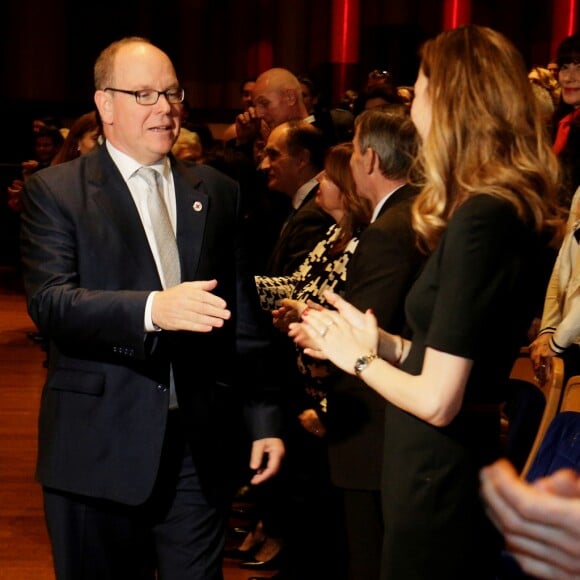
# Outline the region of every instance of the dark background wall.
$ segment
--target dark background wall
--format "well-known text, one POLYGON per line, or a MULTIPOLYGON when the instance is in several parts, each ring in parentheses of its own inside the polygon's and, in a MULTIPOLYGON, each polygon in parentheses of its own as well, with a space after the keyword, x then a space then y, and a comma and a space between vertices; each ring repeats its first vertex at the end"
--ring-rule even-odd
MULTIPOLYGON (((243 77, 259 74, 260 57, 270 52, 273 64, 311 75, 324 87, 331 87, 330 32, 332 0, 101 0, 92 4, 76 0, 4 0, 0 20, 0 99, 26 111, 63 113, 67 118, 92 107, 92 66, 100 50, 112 40, 131 33, 146 36, 167 51, 174 61, 191 106, 210 120, 228 122, 239 103, 238 86, 243 77)), ((442 29, 443 0, 360 0, 360 25, 359 62, 351 66, 359 83, 372 68, 386 68, 394 73, 400 84, 412 84, 416 75, 418 47, 423 40, 436 34, 442 29)), ((472 22, 493 27, 507 35, 520 49, 530 65, 545 64, 550 57, 552 2, 539 0, 472 0, 472 22)))

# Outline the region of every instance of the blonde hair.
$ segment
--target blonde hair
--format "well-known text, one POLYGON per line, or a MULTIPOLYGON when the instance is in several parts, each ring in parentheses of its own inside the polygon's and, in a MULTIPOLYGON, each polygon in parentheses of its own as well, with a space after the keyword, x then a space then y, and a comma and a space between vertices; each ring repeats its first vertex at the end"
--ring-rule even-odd
POLYGON ((511 203, 520 218, 539 231, 549 228, 561 228, 562 222, 556 203, 558 175, 558 162, 553 152, 532 91, 524 61, 517 49, 501 34, 486 27, 470 25, 444 32, 424 44, 421 51, 421 69, 428 80, 427 92, 431 103, 432 124, 420 150, 419 160, 424 177, 423 189, 413 205, 413 222, 422 246, 430 250, 434 248, 453 213, 467 198, 484 193, 494 195, 511 203))
POLYGON ((561 93, 561 87, 559 81, 557 80, 549 69, 543 67, 535 66, 528 73, 528 78, 532 85, 538 86, 545 90, 548 94, 552 103, 552 110, 555 111, 560 101, 561 93))
POLYGON ((174 156, 181 159, 187 159, 195 161, 199 160, 203 154, 203 147, 199 135, 195 132, 191 131, 184 127, 181 127, 179 134, 171 150, 174 156))

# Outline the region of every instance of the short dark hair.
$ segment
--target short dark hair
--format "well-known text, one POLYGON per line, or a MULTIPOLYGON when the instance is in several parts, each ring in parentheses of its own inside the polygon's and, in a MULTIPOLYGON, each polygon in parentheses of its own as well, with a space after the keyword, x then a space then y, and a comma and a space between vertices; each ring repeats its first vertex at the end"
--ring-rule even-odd
POLYGON ((309 77, 305 75, 298 75, 297 77, 300 84, 307 86, 310 91, 311 97, 319 97, 319 91, 317 86, 315 82, 309 77))
POLYGON ((556 62, 560 68, 564 65, 572 63, 576 64, 580 63, 580 34, 575 34, 564 39, 560 44, 557 50, 556 62))
POLYGON ((310 162, 317 171, 321 171, 324 165, 324 160, 327 148, 327 143, 322 132, 310 123, 303 120, 294 120, 288 122, 288 129, 286 137, 286 146, 289 154, 294 157, 298 155, 300 151, 307 150, 310 154, 310 162))
POLYGON ((55 146, 60 147, 64 141, 64 137, 60 130, 57 126, 51 125, 47 125, 40 128, 38 132, 32 136, 35 143, 39 138, 43 137, 47 137, 51 139, 55 146))

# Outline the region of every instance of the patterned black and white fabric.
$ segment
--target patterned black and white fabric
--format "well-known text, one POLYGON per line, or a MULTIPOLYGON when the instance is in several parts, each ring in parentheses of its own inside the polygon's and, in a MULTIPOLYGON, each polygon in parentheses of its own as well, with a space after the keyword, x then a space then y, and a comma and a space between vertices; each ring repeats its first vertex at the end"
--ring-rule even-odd
MULTIPOLYGON (((340 227, 334 223, 329 229, 325 238, 318 243, 295 273, 291 276, 278 277, 254 276, 262 309, 269 311, 279 308, 281 300, 288 298, 304 302, 311 300, 325 306, 326 302, 323 294, 326 289, 342 295, 346 279, 348 264, 359 242, 359 235, 355 235, 349 242, 343 251, 338 254, 331 254, 332 247, 340 235, 340 227)), ((326 384, 333 370, 332 364, 327 361, 316 360, 304 355, 299 348, 297 354, 298 367, 305 380, 305 395, 311 399, 319 411, 326 412, 326 384)))
POLYGON ((330 250, 340 234, 340 227, 334 223, 329 229, 325 238, 318 243, 295 273, 291 276, 276 277, 260 276, 255 276, 256 284, 262 309, 270 311, 279 307, 281 299, 290 298, 302 301, 312 300, 321 304, 326 303, 322 293, 328 289, 340 294, 346 280, 346 270, 348 263, 356 248, 359 240, 358 236, 353 237, 343 251, 337 255, 331 255, 330 250))

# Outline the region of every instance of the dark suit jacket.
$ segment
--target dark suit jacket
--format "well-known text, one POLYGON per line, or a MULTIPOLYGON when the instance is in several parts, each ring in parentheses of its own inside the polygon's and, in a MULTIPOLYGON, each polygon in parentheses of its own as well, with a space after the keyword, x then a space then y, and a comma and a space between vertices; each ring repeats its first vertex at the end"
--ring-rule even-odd
POLYGON ((38 172, 27 184, 22 219, 22 258, 29 313, 41 332, 50 339, 49 368, 40 408, 37 477, 43 485, 84 495, 105 498, 128 504, 140 504, 150 495, 158 470, 168 411, 170 361, 173 365, 177 394, 199 475, 208 493, 219 497, 233 482, 231 471, 238 451, 234 443, 240 440, 240 402, 255 394, 255 400, 247 409, 253 439, 278 435, 277 409, 260 401, 265 380, 269 329, 262 326, 253 278, 246 274, 246 260, 240 235, 239 190, 236 182, 211 168, 172 160, 177 206, 177 235, 182 277, 184 281, 218 279, 217 293, 225 299, 234 316, 222 328, 206 333, 164 332, 144 333, 144 309, 149 292, 162 289, 158 273, 138 212, 124 180, 104 146, 85 157, 38 172), (253 393, 241 393, 243 384, 252 385, 253 393))
POLYGON ((272 251, 268 264, 266 274, 273 276, 284 276, 293 274, 302 263, 309 253, 325 235, 328 229, 334 222, 333 218, 318 206, 315 199, 318 188, 317 184, 307 195, 297 210, 293 213, 284 226, 272 251))
MULTIPOLYGON (((349 263, 344 298, 362 310, 372 308, 382 329, 399 334, 404 328, 404 300, 409 289, 416 278, 425 258, 418 250, 415 243, 415 234, 412 228, 410 209, 416 190, 406 184, 394 193, 384 204, 378 217, 362 234, 357 248, 349 263)), ((341 373, 328 396, 328 414, 329 454, 332 478, 335 484, 345 488, 375 490, 380 489, 380 480, 384 434, 384 399, 359 379, 346 373, 341 373)))

